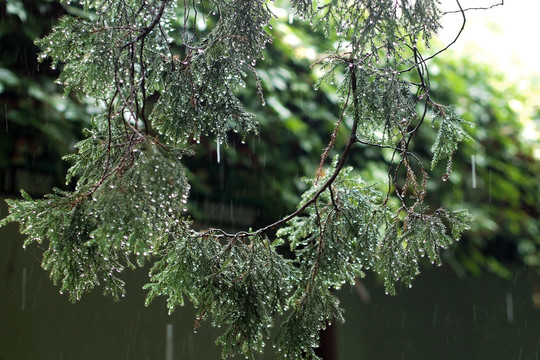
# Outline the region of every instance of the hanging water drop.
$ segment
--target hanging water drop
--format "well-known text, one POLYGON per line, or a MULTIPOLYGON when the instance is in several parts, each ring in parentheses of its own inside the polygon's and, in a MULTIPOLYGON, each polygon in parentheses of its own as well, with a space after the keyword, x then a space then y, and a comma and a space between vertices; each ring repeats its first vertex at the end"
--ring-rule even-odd
POLYGON ((220 161, 220 139, 218 138, 216 139, 217 147, 217 162, 219 165, 220 161))

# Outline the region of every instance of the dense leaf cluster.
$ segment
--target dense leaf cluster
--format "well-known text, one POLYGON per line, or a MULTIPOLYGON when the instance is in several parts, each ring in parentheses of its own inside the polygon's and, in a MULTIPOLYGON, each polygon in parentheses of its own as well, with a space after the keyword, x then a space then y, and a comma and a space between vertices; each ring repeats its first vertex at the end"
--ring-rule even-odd
POLYGON ((440 250, 448 247, 467 228, 470 218, 464 211, 432 210, 423 205, 428 177, 423 160, 410 151, 411 141, 430 114, 440 119, 432 163, 448 158, 448 170, 458 143, 467 137, 455 112, 431 100, 428 68, 418 49, 438 29, 440 14, 435 0, 419 0, 414 2, 330 0, 313 5, 310 1, 292 1, 291 5, 302 16, 341 40, 317 64, 328 81, 338 81, 341 111, 315 179, 310 181, 296 212, 275 223, 254 231, 229 234, 220 229, 195 230, 184 214, 189 188, 181 158, 190 139, 212 134, 221 141, 231 132, 256 132, 255 118, 245 110, 237 94, 249 72, 256 77, 255 67, 271 37, 267 30, 273 12, 264 0, 214 0, 207 3, 129 0, 80 1, 84 13, 62 18, 52 34, 37 42, 44 50, 41 59, 52 57, 54 66, 64 66, 59 79, 69 91, 93 97, 102 112, 93 118, 93 125, 69 160, 74 162, 66 180, 78 179, 75 191, 60 191, 36 201, 25 194, 24 200, 10 201, 10 214, 0 225, 13 221, 21 223, 21 232, 29 236, 27 243, 46 243, 43 266, 73 301, 99 284, 114 297, 123 296, 123 282, 117 275, 127 267, 134 267, 149 259, 155 261, 150 274, 148 302, 157 296, 167 296, 170 312, 187 298, 200 310, 198 322, 210 317, 213 325, 226 328, 217 342, 223 345, 224 358, 240 353, 250 357, 262 351, 277 320, 281 319, 275 342, 280 358, 316 358, 313 348, 318 345, 318 331, 334 320, 344 320, 333 290, 373 269, 384 277, 387 291, 394 293, 397 281, 410 285, 419 271, 418 263, 423 255, 439 264, 440 250), (393 152, 388 168, 388 190, 385 194, 366 184, 345 163, 357 143, 393 152), (331 166, 324 166, 342 126, 350 133, 347 142, 331 166), (197 34, 192 26, 200 19, 215 24, 206 34, 197 34), (169 34, 177 30, 183 32, 181 47, 173 48, 169 34), (172 27, 179 15, 183 18, 183 27, 172 27), (280 249, 289 245, 291 257, 285 257, 280 249), (274 240, 269 239, 273 229, 281 227, 274 240))

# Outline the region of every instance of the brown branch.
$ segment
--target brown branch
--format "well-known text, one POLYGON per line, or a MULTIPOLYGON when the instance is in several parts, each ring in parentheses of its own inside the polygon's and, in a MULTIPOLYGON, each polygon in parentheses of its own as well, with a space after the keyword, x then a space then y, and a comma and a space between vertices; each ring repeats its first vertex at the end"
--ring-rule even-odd
POLYGON ((326 159, 328 156, 330 151, 333 147, 335 143, 337 137, 337 133, 340 125, 342 121, 350 96, 351 91, 351 87, 349 86, 347 97, 345 102, 339 119, 336 124, 331 136, 331 139, 324 151, 321 157, 320 163, 316 173, 315 184, 316 186, 320 177, 322 172, 322 168, 326 159))
POLYGON ((349 139, 343 151, 340 159, 329 179, 324 183, 314 195, 299 208, 295 211, 287 216, 273 223, 259 229, 255 231, 249 232, 244 231, 230 234, 220 229, 212 228, 203 232, 203 234, 214 233, 219 233, 218 237, 226 237, 230 238, 247 237, 259 235, 286 223, 301 214, 320 197, 322 193, 330 187, 339 175, 346 162, 351 149, 354 143, 357 142, 357 138, 356 134, 359 121, 356 111, 358 107, 357 87, 356 78, 356 65, 351 61, 352 66, 350 67, 351 79, 350 81, 351 93, 353 97, 353 104, 355 111, 353 125, 352 125, 349 139))
MULTIPOLYGON (((138 144, 145 137, 140 131, 138 127, 137 119, 140 115, 145 125, 145 133, 148 134, 149 128, 145 113, 146 107, 146 83, 144 61, 143 54, 145 37, 159 24, 166 6, 171 0, 162 0, 161 5, 149 26, 142 28, 142 30, 136 38, 120 47, 114 61, 114 72, 115 92, 109 106, 108 129, 108 152, 104 172, 100 179, 86 196, 93 194, 103 183, 108 177, 117 171, 121 170, 125 165, 132 148, 138 144), (112 123, 111 119, 113 103, 117 95, 120 95, 120 100, 123 105, 119 113, 122 117, 125 109, 129 110, 136 118, 134 126, 125 120, 123 122, 126 129, 126 134, 129 138, 129 142, 124 155, 117 166, 109 172, 112 135, 112 123), (119 63, 122 52, 129 47, 130 55, 129 84, 131 88, 130 92, 125 97, 121 87, 121 80, 119 76, 119 63), (140 84, 142 95, 142 109, 139 105, 139 100, 135 87, 135 64, 137 56, 135 52, 135 45, 139 40, 141 43, 139 57, 142 69, 142 77, 140 84), (128 133, 128 127, 131 131, 131 134, 128 133)), ((138 12, 142 11, 142 5, 138 12)))
MULTIPOLYGON (((463 9, 459 1, 460 0, 455 0, 458 5, 460 10, 455 12, 458 12, 462 14, 462 17, 463 21, 461 27, 456 36, 453 40, 442 49, 438 51, 430 56, 426 58, 421 60, 421 63, 424 63, 433 58, 437 56, 448 49, 449 48, 456 42, 461 35, 465 27, 466 21, 465 11, 463 9)), ((406 69, 399 72, 400 73, 404 73, 410 71, 415 68, 416 68, 421 64, 419 63, 415 63, 410 67, 406 69)))
POLYGON ((127 47, 134 44, 142 39, 148 35, 159 22, 161 19, 163 15, 164 10, 168 2, 172 1, 170 0, 162 0, 161 6, 160 7, 156 15, 153 19, 149 26, 142 28, 142 30, 136 38, 129 42, 125 44, 120 48, 120 52, 124 50, 127 47))
POLYGON ((145 134, 149 135, 149 123, 146 116, 146 106, 147 102, 146 87, 146 71, 144 61, 144 44, 145 38, 142 38, 140 47, 140 51, 139 58, 141 69, 141 80, 140 84, 142 99, 142 108, 139 115, 143 121, 145 128, 145 134))

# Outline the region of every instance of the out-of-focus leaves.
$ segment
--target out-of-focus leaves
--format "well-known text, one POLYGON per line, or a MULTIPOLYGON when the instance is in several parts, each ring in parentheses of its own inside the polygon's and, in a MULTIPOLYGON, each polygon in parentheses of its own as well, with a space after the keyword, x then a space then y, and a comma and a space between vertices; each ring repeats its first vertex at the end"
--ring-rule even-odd
POLYGON ((3 91, 4 87, 14 87, 19 85, 20 84, 20 80, 18 76, 13 72, 8 69, 2 68, 0 68, 0 85, 3 87, 0 89, 0 93, 3 91))
POLYGON ((22 22, 26 22, 28 18, 28 14, 26 10, 22 1, 18 0, 12 0, 7 2, 6 3, 6 10, 8 14, 12 14, 17 16, 22 22))
MULTIPOLYGON (((432 182, 431 187, 431 203, 452 208, 461 207, 468 208, 476 220, 462 243, 447 253, 447 258, 459 273, 469 272, 475 274, 485 269, 508 278, 510 274, 505 266, 511 262, 521 262, 534 267, 540 266, 540 188, 537 183, 540 178, 540 162, 534 156, 534 143, 523 137, 523 126, 517 104, 523 104, 531 94, 523 93, 517 86, 503 82, 503 76, 488 66, 474 63, 467 59, 447 56, 439 58, 433 63, 431 76, 433 97, 443 104, 457 103, 456 112, 466 120, 476 124, 476 128, 468 130, 476 142, 462 144, 456 154, 452 174, 446 183, 432 182)), ((416 148, 421 152, 423 137, 416 138, 416 148)), ((422 136, 434 136, 426 133, 422 136)))
POLYGON ((53 184, 61 185, 68 164, 62 161, 61 157, 72 150, 81 133, 81 129, 89 123, 89 115, 93 102, 82 103, 71 97, 63 98, 61 87, 53 83, 58 74, 57 70, 52 70, 47 63, 37 64, 37 55, 40 50, 34 44, 34 40, 47 34, 58 17, 65 13, 64 9, 57 1, 43 0, 34 1, 18 0, 11 0, 0 5, 3 16, 0 25, 0 102, 0 180, 0 191, 18 192, 15 182, 2 179, 17 178, 20 171, 33 173, 38 172, 50 178, 53 184))

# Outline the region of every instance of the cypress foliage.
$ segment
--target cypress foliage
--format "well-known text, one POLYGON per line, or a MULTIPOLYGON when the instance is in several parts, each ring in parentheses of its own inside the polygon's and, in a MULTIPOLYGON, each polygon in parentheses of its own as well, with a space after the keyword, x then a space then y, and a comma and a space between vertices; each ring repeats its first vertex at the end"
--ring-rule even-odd
POLYGON ((256 118, 245 110, 235 93, 250 73, 256 76, 255 66, 271 36, 267 26, 274 15, 265 0, 210 0, 205 2, 161 0, 80 0, 85 16, 64 16, 50 35, 36 42, 44 49, 39 59, 52 58, 54 66, 64 67, 59 80, 67 91, 93 97, 103 110, 78 146, 77 153, 66 157, 74 163, 65 180, 77 179, 75 191, 57 191, 41 200, 31 199, 24 191, 22 200, 9 200, 10 213, 0 224, 19 221, 22 233, 29 236, 24 245, 36 242, 46 247, 42 264, 56 284, 74 301, 98 285, 115 299, 125 294, 119 274, 127 267, 141 266, 145 261, 152 261, 147 303, 158 296, 166 296, 170 313, 187 298, 200 310, 196 324, 206 319, 226 330, 216 341, 223 346, 223 358, 239 353, 251 358, 263 350, 277 319, 281 319, 274 344, 279 358, 317 358, 312 349, 318 345, 318 331, 334 321, 344 321, 338 300, 332 291, 372 269, 383 276, 387 291, 394 294, 396 282, 410 284, 419 271, 419 259, 425 256, 433 263, 440 264, 440 251, 457 241, 471 219, 465 210, 430 210, 424 204, 428 174, 422 162, 447 160, 447 177, 459 142, 469 138, 462 125, 468 125, 451 108, 436 103, 430 96, 427 62, 420 51, 438 29, 441 15, 436 0, 396 1, 292 0, 290 4, 297 15, 311 22, 314 28, 340 38, 334 49, 318 63, 326 72, 322 79, 344 79, 339 86, 342 112, 315 179, 306 180, 309 186, 296 212, 259 230, 230 234, 218 229, 195 231, 184 214, 189 188, 182 162, 188 140, 211 134, 224 142, 229 131, 257 132, 256 118), (357 144, 394 151, 388 167, 388 191, 384 194, 362 181, 345 160, 357 144), (439 131, 432 148, 433 159, 421 159, 411 151, 412 138, 429 118, 439 131), (350 138, 325 172, 322 168, 334 145, 338 126, 350 129, 350 138), (212 18, 216 25, 204 36, 193 31, 192 22, 212 18), (171 32, 182 31, 182 53, 172 52, 171 32), (286 259, 278 249, 288 245, 293 256, 286 259), (269 238, 272 229, 279 229, 274 239, 269 238))

